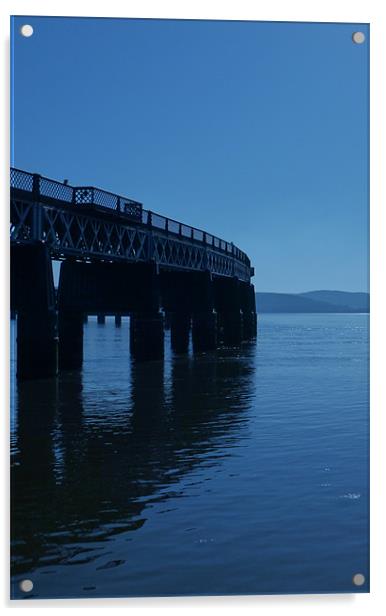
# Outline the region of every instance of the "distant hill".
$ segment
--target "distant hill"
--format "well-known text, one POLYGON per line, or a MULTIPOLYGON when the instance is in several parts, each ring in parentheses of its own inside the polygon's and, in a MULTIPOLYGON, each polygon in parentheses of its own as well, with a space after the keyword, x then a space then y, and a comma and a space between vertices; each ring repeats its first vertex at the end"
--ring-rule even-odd
POLYGON ((347 313, 364 312, 369 312, 369 294, 365 293, 356 293, 333 291, 312 291, 307 293, 295 294, 269 293, 260 292, 256 293, 256 301, 257 313, 336 313, 343 312, 347 313))
POLYGON ((368 293, 356 292, 328 291, 323 290, 319 291, 313 291, 300 294, 303 297, 316 301, 320 301, 337 306, 341 308, 345 307, 356 312, 369 312, 370 304, 370 298, 368 293))

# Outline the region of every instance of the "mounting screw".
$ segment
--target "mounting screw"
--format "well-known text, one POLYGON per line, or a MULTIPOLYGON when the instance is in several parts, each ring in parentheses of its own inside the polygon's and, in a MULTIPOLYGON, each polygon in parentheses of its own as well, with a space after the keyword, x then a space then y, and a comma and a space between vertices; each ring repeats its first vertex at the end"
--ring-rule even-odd
POLYGON ((25 24, 21 26, 20 31, 21 35, 28 38, 32 36, 34 31, 32 26, 29 24, 25 24))
POLYGON ((359 31, 353 33, 352 38, 353 42, 357 44, 361 44, 364 43, 365 39, 365 35, 363 32, 359 31))

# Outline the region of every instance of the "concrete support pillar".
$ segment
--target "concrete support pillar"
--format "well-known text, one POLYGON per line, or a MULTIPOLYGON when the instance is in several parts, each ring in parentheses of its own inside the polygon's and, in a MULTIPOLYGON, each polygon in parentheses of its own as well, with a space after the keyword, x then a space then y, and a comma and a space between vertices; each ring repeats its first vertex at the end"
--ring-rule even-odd
POLYGON ((250 311, 243 314, 243 340, 251 340, 255 338, 257 334, 257 317, 256 313, 250 311))
POLYGON ((219 314, 219 325, 221 341, 225 346, 239 346, 243 339, 243 326, 242 315, 240 310, 229 311, 223 312, 219 314))
POLYGON ((59 368, 62 370, 80 370, 83 360, 83 325, 85 318, 85 307, 80 304, 79 306, 73 305, 69 299, 74 288, 78 285, 82 287, 77 278, 78 271, 83 267, 82 263, 76 262, 71 260, 67 260, 62 263, 60 272, 58 298, 58 319, 59 341, 59 368))
POLYGON ((122 318, 121 315, 115 315, 115 326, 117 327, 121 327, 122 322, 122 318))
POLYGON ((53 377, 57 375, 58 363, 58 343, 56 327, 56 312, 52 310, 35 311, 31 309, 26 309, 18 311, 17 324, 17 378, 21 380, 45 378, 53 377))
POLYGON ((164 354, 164 318, 160 310, 159 279, 157 268, 155 264, 147 264, 140 268, 136 266, 135 274, 138 286, 138 290, 136 300, 136 306, 132 312, 130 318, 130 350, 132 358, 139 361, 162 359, 164 354))
POLYGON ((130 349, 133 359, 140 361, 162 359, 164 354, 164 320, 161 312, 155 312, 151 313, 135 313, 130 316, 130 349))
POLYGON ((195 352, 202 352, 214 350, 217 348, 217 315, 213 310, 204 312, 194 312, 192 320, 192 334, 193 348, 195 352))
POLYGON ((97 323, 100 324, 105 324, 105 322, 106 318, 104 314, 98 314, 97 317, 97 323))
POLYGON ((77 370, 81 368, 83 360, 83 313, 60 309, 58 318, 59 334, 59 368, 65 370, 77 370))
POLYGON ((29 245, 16 245, 11 247, 11 307, 17 311, 17 378, 21 380, 29 379, 48 378, 57 375, 57 343, 56 302, 51 260, 48 249, 44 243, 37 242, 29 245))
POLYGON ((256 339, 257 333, 257 321, 256 300, 256 295, 254 285, 250 284, 250 299, 252 310, 252 337, 256 339))
POLYGON ((219 328, 219 339, 221 343, 227 346, 239 346, 243 338, 243 327, 241 309, 241 294, 240 281, 236 278, 218 277, 214 280, 215 298, 215 306, 218 314, 219 328))
POLYGON ((209 271, 197 273, 193 273, 190 279, 190 283, 192 287, 192 339, 194 352, 199 352, 215 350, 217 347, 217 316, 214 309, 215 304, 214 287, 213 281, 209 271))
POLYGON ((171 331, 171 345, 174 352, 179 353, 185 353, 188 351, 189 341, 190 321, 191 322, 190 314, 183 312, 175 312, 170 315, 171 331))
POLYGON ((243 340, 251 340, 255 338, 257 334, 257 321, 255 297, 255 293, 254 286, 251 284, 242 282, 241 285, 241 300, 243 324, 243 340))

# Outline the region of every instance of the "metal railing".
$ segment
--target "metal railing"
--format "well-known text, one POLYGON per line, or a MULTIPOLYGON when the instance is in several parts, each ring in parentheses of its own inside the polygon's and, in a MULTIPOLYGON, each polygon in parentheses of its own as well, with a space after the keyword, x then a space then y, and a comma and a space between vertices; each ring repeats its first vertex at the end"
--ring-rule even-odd
POLYGON ((91 186, 71 186, 66 183, 50 179, 40 175, 31 173, 15 168, 10 169, 10 183, 11 189, 20 190, 31 194, 33 201, 46 200, 53 200, 80 207, 89 206, 110 211, 114 211, 134 222, 143 224, 150 228, 160 230, 167 234, 173 234, 199 243, 231 256, 246 266, 250 268, 250 261, 247 255, 232 243, 223 240, 202 230, 185 224, 157 213, 144 209, 140 202, 91 186))

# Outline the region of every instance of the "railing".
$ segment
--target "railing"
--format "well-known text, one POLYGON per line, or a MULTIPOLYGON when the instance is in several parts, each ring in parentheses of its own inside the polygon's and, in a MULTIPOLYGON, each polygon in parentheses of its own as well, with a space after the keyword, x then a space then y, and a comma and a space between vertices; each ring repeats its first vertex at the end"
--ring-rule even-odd
POLYGON ((56 200, 79 207, 90 206, 116 212, 137 223, 141 223, 152 229, 158 229, 167 234, 173 234, 202 244, 228 255, 250 268, 250 261, 247 255, 233 244, 225 241, 200 229, 193 227, 151 211, 145 210, 140 202, 97 188, 88 186, 82 187, 76 187, 47 178, 38 174, 34 174, 15 168, 10 169, 10 184, 11 188, 31 193, 33 200, 37 202, 41 199, 56 200))

